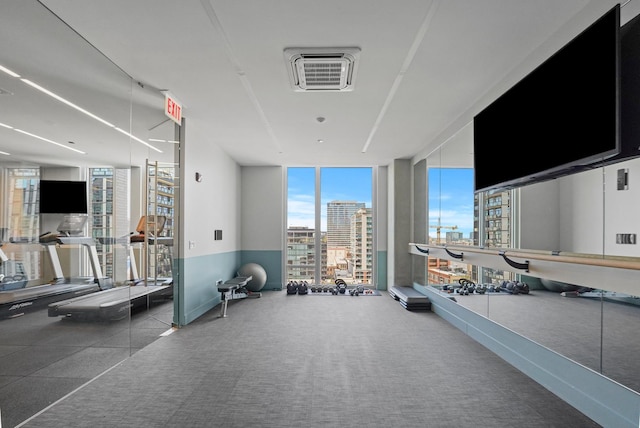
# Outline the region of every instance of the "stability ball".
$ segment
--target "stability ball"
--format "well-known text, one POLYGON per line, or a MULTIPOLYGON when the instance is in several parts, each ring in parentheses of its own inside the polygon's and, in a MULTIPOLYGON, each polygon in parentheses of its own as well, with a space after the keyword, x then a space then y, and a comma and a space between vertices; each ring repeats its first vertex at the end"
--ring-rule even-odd
POLYGON ((252 275, 252 280, 248 281, 246 286, 247 290, 253 292, 257 292, 261 290, 264 286, 266 284, 267 276, 265 269, 260 265, 256 263, 247 263, 240 267, 238 271, 238 276, 247 277, 252 275))

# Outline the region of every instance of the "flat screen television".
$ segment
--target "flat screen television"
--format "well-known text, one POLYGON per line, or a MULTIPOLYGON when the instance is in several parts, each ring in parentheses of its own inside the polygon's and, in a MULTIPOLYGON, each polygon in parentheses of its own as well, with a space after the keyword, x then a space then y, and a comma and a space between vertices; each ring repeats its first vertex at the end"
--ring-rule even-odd
POLYGON ((39 189, 40 214, 88 214, 87 193, 87 181, 44 180, 40 180, 39 189))
POLYGON ((592 167, 593 163, 613 157, 620 152, 620 6, 616 5, 562 48, 474 117, 474 192, 512 188, 559 177, 592 167))

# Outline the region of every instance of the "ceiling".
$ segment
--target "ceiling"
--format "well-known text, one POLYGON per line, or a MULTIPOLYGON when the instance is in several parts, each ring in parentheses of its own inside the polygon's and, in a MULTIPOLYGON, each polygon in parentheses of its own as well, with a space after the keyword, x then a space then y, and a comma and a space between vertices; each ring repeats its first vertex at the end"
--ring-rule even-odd
MULTIPOLYGON (((172 156, 174 144, 153 142, 161 154, 115 130, 117 126, 147 142, 149 138, 173 139, 172 124, 163 113, 164 90, 182 103, 188 131, 191 124, 241 165, 344 166, 388 165, 392 160, 427 155, 446 142, 460 141, 463 163, 470 159, 473 116, 616 3, 596 0, 375 0, 134 0, 3 0, 0 6, 0 64, 108 121, 112 127, 67 106, 15 78, 0 72, 0 112, 0 122, 86 152, 73 152, 0 126, 0 151, 11 153, 0 157, 2 163, 66 165, 98 164, 113 165, 136 163, 148 156, 172 156), (288 48, 359 48, 352 91, 297 91, 292 87, 284 51, 288 48)), ((622 6, 622 23, 640 13, 640 0, 632 0, 622 6)))

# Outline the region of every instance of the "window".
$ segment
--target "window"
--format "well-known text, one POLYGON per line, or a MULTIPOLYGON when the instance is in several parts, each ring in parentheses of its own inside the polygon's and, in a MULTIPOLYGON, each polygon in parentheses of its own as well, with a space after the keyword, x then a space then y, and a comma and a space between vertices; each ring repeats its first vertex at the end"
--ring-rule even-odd
POLYGON ((286 271, 287 281, 304 280, 312 284, 332 284, 339 278, 350 284, 372 284, 374 268, 374 235, 372 201, 372 168, 292 168, 287 169, 288 194, 287 199, 287 252, 286 271))

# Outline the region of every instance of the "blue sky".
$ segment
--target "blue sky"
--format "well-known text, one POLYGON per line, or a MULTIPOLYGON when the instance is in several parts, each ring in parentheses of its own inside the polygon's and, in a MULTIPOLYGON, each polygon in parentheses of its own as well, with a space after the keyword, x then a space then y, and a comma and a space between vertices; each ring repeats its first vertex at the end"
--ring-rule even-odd
MULTIPOLYGON (((360 202, 364 202, 366 207, 372 207, 372 168, 344 168, 321 168, 321 203, 323 207, 321 214, 321 229, 326 231, 326 203, 336 200, 346 200, 360 202)), ((288 168, 288 226, 305 226, 314 229, 315 179, 315 168, 288 168)))
MULTIPOLYGON (((473 169, 445 169, 431 168, 429 172, 429 225, 457 226, 456 231, 462 232, 466 238, 473 229, 473 169)), ((365 203, 367 207, 371 207, 372 196, 371 181, 372 168, 321 168, 321 201, 323 208, 321 214, 322 230, 326 230, 326 203, 335 200, 352 200, 365 203)), ((305 226, 314 229, 315 179, 315 168, 288 168, 288 226, 305 226)), ((429 235, 436 237, 436 229, 429 228, 429 235)), ((442 228, 441 235, 449 230, 442 228)))
MULTIPOLYGON (((456 232, 463 232, 463 237, 468 238, 473 229, 474 209, 474 194, 473 169, 447 168, 430 168, 428 174, 429 196, 429 225, 442 225, 441 233, 442 237, 449 230, 443 226, 457 226, 456 232)), ((437 229, 429 227, 429 236, 436 237, 437 229)))

